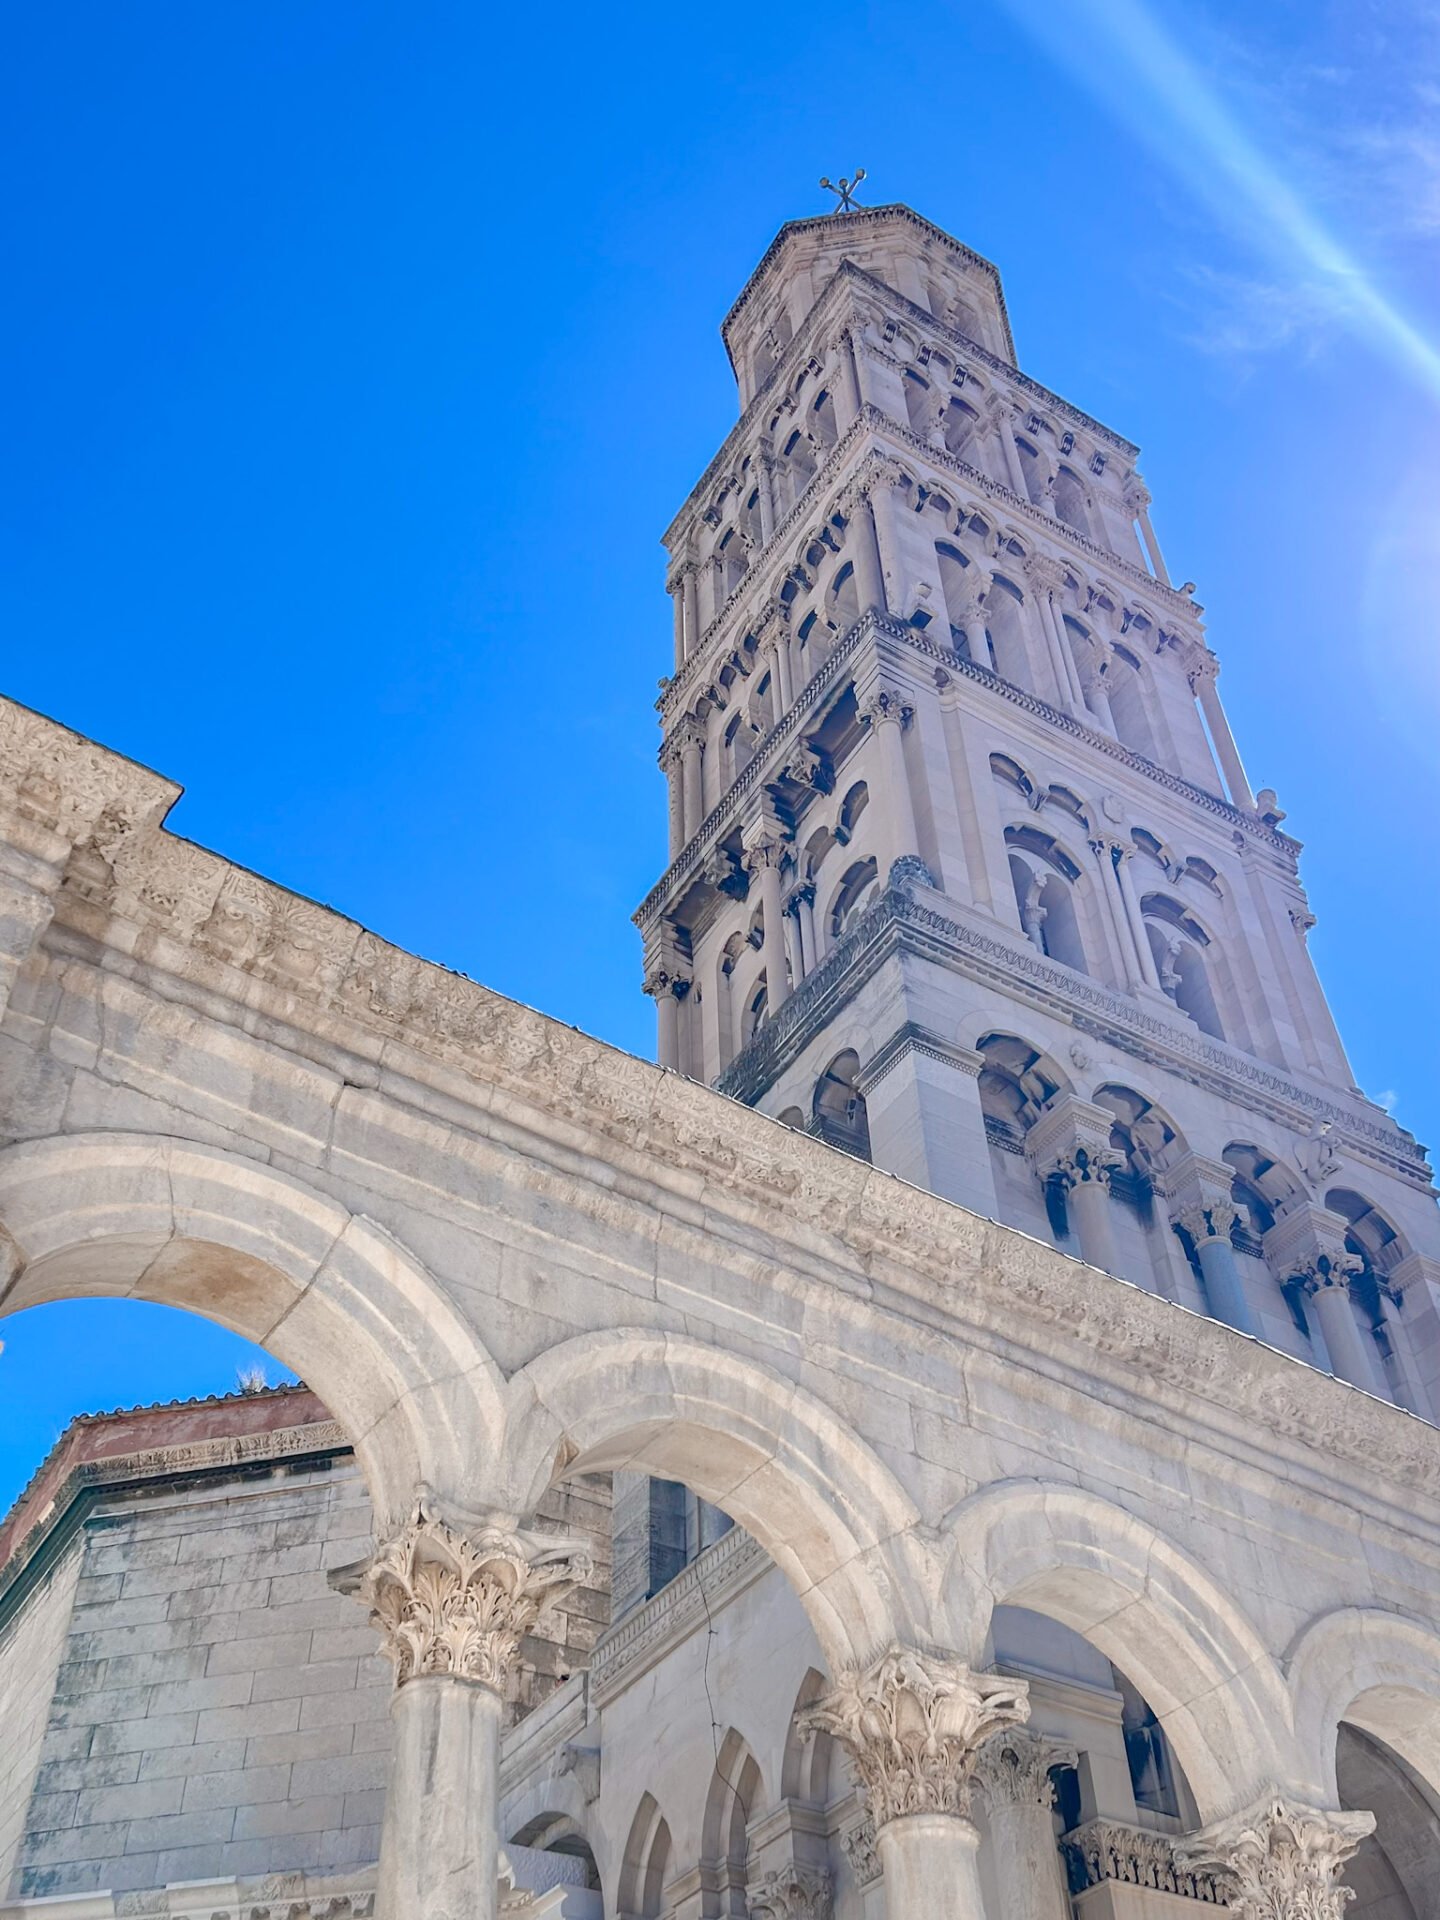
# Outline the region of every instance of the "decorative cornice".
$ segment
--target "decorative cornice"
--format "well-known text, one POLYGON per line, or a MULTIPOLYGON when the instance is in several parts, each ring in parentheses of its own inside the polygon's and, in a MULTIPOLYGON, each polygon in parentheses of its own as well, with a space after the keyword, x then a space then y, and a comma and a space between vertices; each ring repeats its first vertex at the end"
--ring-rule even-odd
POLYGON ((1018 998, 1028 997, 1131 1056, 1185 1076, 1291 1130, 1302 1133, 1315 1117, 1326 1118, 1349 1149, 1428 1189, 1428 1170, 1419 1150, 1406 1154, 1407 1136, 1397 1127, 1371 1121, 1303 1088, 1279 1072, 1094 981, 1051 963, 1027 943, 1013 945, 891 888, 882 894, 716 1079, 717 1090, 751 1104, 760 1098, 818 1028, 845 1004, 898 948, 924 952, 1018 998))
POLYGON ((801 1733, 825 1732, 841 1743, 861 1784, 877 1831, 893 1819, 917 1813, 943 1813, 965 1819, 970 1813, 972 1778, 981 1746, 991 1735, 1023 1721, 1029 1711, 1027 1682, 971 1669, 964 1663, 894 1646, 868 1669, 842 1671, 831 1691, 798 1718, 801 1733))
POLYGON ((765 1574, 772 1563, 763 1549, 745 1530, 734 1526, 656 1594, 599 1637, 592 1652, 589 1671, 590 1696, 596 1707, 603 1707, 664 1656, 703 1625, 710 1614, 765 1574))
POLYGON ((912 1054, 936 1060, 971 1078, 977 1078, 983 1065, 983 1056, 973 1050, 948 1041, 913 1022, 905 1022, 863 1067, 857 1080, 858 1089, 866 1098, 897 1067, 912 1054))
POLYGON ((1174 1842, 1166 1835, 1100 1818, 1067 1833, 1060 1843, 1072 1896, 1108 1882, 1143 1888, 1217 1906, 1226 1905, 1223 1889, 1216 1877, 1202 1867, 1183 1867, 1176 1857, 1174 1842))

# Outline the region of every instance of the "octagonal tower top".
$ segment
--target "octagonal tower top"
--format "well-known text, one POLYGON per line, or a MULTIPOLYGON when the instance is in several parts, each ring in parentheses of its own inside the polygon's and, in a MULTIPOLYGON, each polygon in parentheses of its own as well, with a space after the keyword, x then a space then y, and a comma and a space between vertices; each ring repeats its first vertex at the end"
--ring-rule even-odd
POLYGON ((834 274, 848 261, 1013 365, 1016 355, 997 267, 901 203, 787 222, 780 230, 722 323, 722 335, 739 385, 741 408, 747 406, 834 274))

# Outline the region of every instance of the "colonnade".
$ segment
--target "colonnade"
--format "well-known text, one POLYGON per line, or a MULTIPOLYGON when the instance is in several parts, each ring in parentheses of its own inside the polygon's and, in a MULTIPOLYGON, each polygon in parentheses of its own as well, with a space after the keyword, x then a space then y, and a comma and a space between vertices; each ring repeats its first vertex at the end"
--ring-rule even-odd
MULTIPOLYGON (((391 1711, 395 1734, 384 1819, 377 1910, 387 1920, 497 1920, 499 1755, 505 1691, 524 1634, 532 1630, 543 1609, 590 1573, 588 1555, 581 1543, 518 1531, 503 1518, 459 1529, 418 1507, 409 1525, 366 1564, 336 1578, 367 1601, 396 1677, 391 1711)), ((1064 1920, 1069 1908, 1058 1874, 1050 1813, 1050 1768, 1073 1762, 1075 1755, 1028 1730, 1028 1684, 919 1647, 893 1644, 869 1664, 839 1670, 829 1691, 799 1716, 802 1734, 828 1733, 842 1748, 864 1797, 890 1920, 986 1920, 971 1799, 978 1784, 986 1795, 991 1855, 1005 1920, 1064 1920)), ((1374 1823, 1371 1815, 1314 1808, 1302 1796, 1269 1784, 1253 1805, 1174 1844, 1177 1860, 1225 1878, 1231 1909, 1247 1920, 1341 1920, 1347 1896, 1339 1876, 1374 1823)), ((789 1915, 780 1874, 766 1884, 769 1902, 789 1915)), ((806 1902, 814 1897, 814 1874, 792 1876, 806 1902)))

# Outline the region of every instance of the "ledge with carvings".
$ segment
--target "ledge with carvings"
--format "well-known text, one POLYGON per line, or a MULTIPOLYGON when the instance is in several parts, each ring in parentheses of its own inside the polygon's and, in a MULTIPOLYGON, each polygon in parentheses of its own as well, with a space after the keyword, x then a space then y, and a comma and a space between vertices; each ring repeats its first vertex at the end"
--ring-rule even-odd
POLYGON ((589 1672, 590 1696, 597 1707, 603 1706, 705 1622, 709 1614, 762 1576, 772 1564, 763 1547, 736 1525, 703 1551, 658 1593, 634 1609, 600 1637, 592 1653, 589 1672))
POLYGON ((1096 1819, 1065 1834, 1060 1844, 1072 1897, 1109 1882, 1152 1890, 1212 1905, 1226 1905, 1225 1892, 1216 1878, 1202 1870, 1188 1870, 1177 1863, 1172 1842, 1163 1834, 1105 1819, 1096 1819))
POLYGON ((938 909, 903 888, 889 887, 714 1081, 717 1090, 751 1105, 892 954, 903 949, 924 954, 1014 996, 1017 988, 1067 1022, 1148 1063, 1174 1071, 1279 1124, 1304 1134, 1316 1118, 1328 1119, 1350 1150, 1427 1189, 1430 1171, 1421 1151, 1400 1128, 1369 1119, 1303 1088, 1282 1073, 1201 1033, 1178 1014, 1172 1021, 1120 993, 1046 959, 1018 936, 1014 944, 938 909))

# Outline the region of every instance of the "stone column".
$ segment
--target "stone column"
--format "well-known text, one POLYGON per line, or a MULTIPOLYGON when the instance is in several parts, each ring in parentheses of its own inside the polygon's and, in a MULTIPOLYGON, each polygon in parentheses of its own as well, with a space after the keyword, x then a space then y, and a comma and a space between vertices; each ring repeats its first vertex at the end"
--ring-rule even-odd
POLYGON ((886 1909, 892 1920, 985 1920, 976 1857, 979 1836, 970 1818, 972 1779, 980 1747, 990 1736, 1023 1721, 1028 1712, 1026 1683, 972 1670, 962 1662, 894 1647, 867 1669, 843 1672, 832 1691, 804 1714, 801 1728, 828 1733, 842 1744, 867 1798, 885 1883, 886 1909))
POLYGON ((1004 1920, 1070 1920, 1070 1905, 1062 1875, 1051 1813, 1055 1796, 1049 1770, 1056 1765, 1077 1766, 1076 1750, 1020 1728, 1013 1728, 992 1737, 980 1752, 977 1774, 988 1804, 991 1854, 1004 1920))
MULTIPOLYGON (((882 581, 882 598, 878 603, 882 608, 898 614, 906 612, 899 602, 904 577, 894 519, 893 493, 901 478, 899 470, 887 463, 870 483, 869 495, 882 581)), ((862 602, 861 612, 866 610, 862 602)))
POLYGON ((678 972, 671 966, 661 964, 648 972, 642 985, 644 993, 655 1000, 657 1013, 657 1059, 660 1065, 677 1070, 681 1064, 680 1054, 679 1005, 693 983, 691 978, 678 972))
POLYGON ((1133 846, 1117 841, 1117 851, 1114 856, 1114 866, 1123 906, 1138 960, 1142 982, 1156 991, 1161 991, 1158 969, 1145 929, 1142 909, 1135 888, 1130 866, 1134 851, 1133 846))
POLYGON ((757 487, 762 545, 767 545, 773 536, 776 520, 774 497, 774 463, 773 454, 767 450, 762 450, 757 461, 757 487))
POLYGON ((1024 570, 1039 618, 1041 643, 1045 646, 1060 706, 1078 718, 1088 718, 1078 672, 1064 629, 1058 596, 1063 592, 1065 573, 1059 563, 1047 555, 1035 554, 1025 563, 1024 570))
POLYGON ((770 631, 767 636, 775 698, 774 718, 776 722, 788 712, 794 700, 789 643, 789 629, 778 611, 769 622, 770 631))
POLYGON ((777 830, 763 829, 746 846, 745 864, 747 870, 759 883, 763 918, 767 1011, 772 1016, 789 996, 790 986, 786 968, 786 947, 780 869, 786 846, 777 830))
POLYGON ((1222 1876, 1230 1913, 1238 1920, 1342 1920, 1353 1893, 1340 1883, 1344 1866, 1376 1824, 1372 1813, 1317 1809, 1285 1798, 1277 1789, 1272 1789, 1245 1810, 1194 1834, 1178 1837, 1173 1843, 1176 1860, 1184 1869, 1222 1876))
POLYGON ((687 659, 697 650, 700 636, 698 586, 698 570, 694 560, 687 560, 681 568, 684 618, 684 654, 687 659))
POLYGON ((1419 1391, 1420 1405, 1416 1410, 1432 1420, 1440 1421, 1440 1260, 1413 1253, 1398 1261, 1385 1276, 1401 1303, 1402 1335, 1419 1391))
POLYGON ((841 504, 847 520, 847 545, 854 571, 859 611, 863 614, 873 609, 886 612, 887 606, 872 504, 867 492, 857 489, 841 504))
POLYGON ((683 776, 681 756, 670 750, 662 757, 661 766, 667 785, 669 860, 674 861, 685 845, 683 776))
POLYGON ((1148 513, 1151 497, 1143 485, 1136 483, 1130 486, 1125 495, 1125 507, 1139 524, 1143 541, 1154 574, 1166 587, 1172 584, 1148 513))
POLYGON ((880 882, 886 884, 897 861, 912 861, 920 867, 917 832, 902 733, 913 718, 913 709, 895 688, 877 687, 859 702, 860 716, 879 749, 870 784, 870 805, 876 809, 880 882))
POLYGON ((704 815, 702 784, 702 756, 703 730, 700 722, 693 715, 687 715, 680 722, 676 732, 681 763, 682 809, 684 844, 696 835, 704 815))
MULTIPOLYGON (((1146 973, 1141 960, 1139 945, 1143 939, 1148 950, 1148 938, 1132 925, 1117 870, 1117 860, 1128 851, 1124 842, 1106 834, 1098 834, 1088 841, 1099 867, 1101 896, 1116 939, 1122 975, 1121 984, 1134 990, 1146 982, 1146 973)), ((1155 973, 1152 954, 1150 973, 1155 973)))
POLYGON ((1113 1275, 1118 1267, 1110 1213, 1110 1178, 1123 1164, 1122 1155, 1109 1144, 1114 1118, 1108 1111, 1071 1095, 1057 1096, 1026 1135, 1025 1150, 1027 1160, 1042 1185, 1058 1178, 1066 1193, 1068 1218, 1080 1245, 1082 1257, 1089 1264, 1113 1275))
POLYGON ((486 1525, 461 1533, 419 1508, 407 1528, 360 1567, 348 1569, 335 1583, 367 1600, 396 1674, 392 1710, 394 1740, 382 1829, 377 1908, 387 1916, 434 1920, 495 1920, 498 1910, 498 1769, 505 1689, 523 1635, 532 1629, 542 1608, 588 1576, 590 1559, 580 1543, 486 1525))
POLYGON ((1388 1384, 1384 1381, 1378 1351, 1362 1335, 1349 1298, 1350 1279, 1363 1270, 1363 1261, 1344 1246, 1348 1222, 1313 1201, 1293 1201, 1263 1237, 1265 1260, 1279 1282, 1300 1278, 1322 1333, 1334 1375, 1381 1398, 1389 1398, 1388 1384))
POLYGON ((1255 802, 1217 688, 1219 664, 1215 656, 1206 650, 1197 663, 1190 667, 1187 676, 1192 693, 1199 701, 1231 802, 1241 810, 1254 810, 1255 802))
POLYGON ((684 590, 683 569, 671 577, 667 584, 667 590, 672 596, 673 612, 674 655, 676 671, 683 665, 686 655, 684 590))
POLYGON ((993 425, 1000 444, 1002 457, 1011 490, 1023 501, 1029 498, 1014 432, 1012 407, 1001 399, 995 404, 992 414, 993 425))
POLYGON ((842 438, 857 417, 861 406, 861 397, 853 341, 848 330, 842 332, 832 344, 830 354, 834 367, 833 396, 835 407, 837 431, 842 438))
POLYGON ((1244 1334, 1255 1335, 1259 1332, 1239 1274, 1230 1235, 1239 1212, 1229 1201, 1214 1201, 1207 1205, 1183 1206, 1172 1216, 1176 1224, 1182 1227, 1192 1242, 1201 1271, 1210 1310, 1215 1317, 1244 1334))

